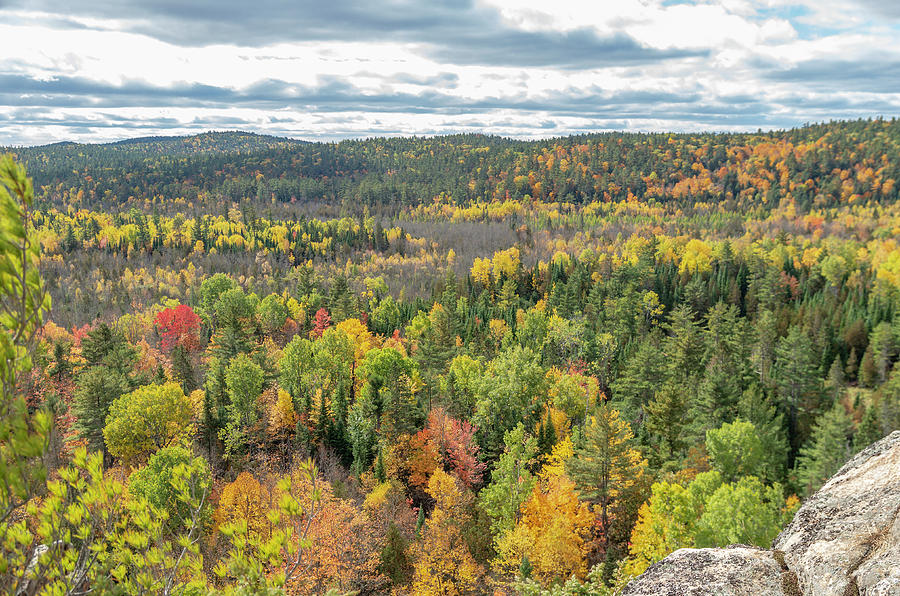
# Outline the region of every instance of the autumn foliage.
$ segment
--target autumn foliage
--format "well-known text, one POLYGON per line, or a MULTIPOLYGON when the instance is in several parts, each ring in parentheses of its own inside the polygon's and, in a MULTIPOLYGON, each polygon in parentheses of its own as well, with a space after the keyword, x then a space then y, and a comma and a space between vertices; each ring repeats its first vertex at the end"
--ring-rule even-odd
POLYGON ((199 346, 198 332, 201 324, 200 318, 189 306, 182 304, 174 308, 166 308, 157 315, 154 322, 160 336, 163 350, 168 352, 176 345, 180 345, 189 352, 197 350, 199 346))

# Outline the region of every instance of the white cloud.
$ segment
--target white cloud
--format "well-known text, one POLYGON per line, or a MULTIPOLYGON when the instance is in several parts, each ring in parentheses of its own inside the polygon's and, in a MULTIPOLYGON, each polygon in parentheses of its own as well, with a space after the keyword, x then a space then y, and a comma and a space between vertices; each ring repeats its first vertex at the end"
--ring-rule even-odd
MULTIPOLYGON (((584 1, 478 0, 479 14, 496 14, 508 31, 576 35, 588 29, 600 39, 631 40, 653 51, 690 51, 685 54, 628 62, 591 61, 527 68, 514 61, 454 60, 454 52, 434 52, 433 40, 391 35, 376 41, 329 39, 281 41, 255 46, 221 44, 184 47, 138 31, 131 20, 0 9, 0 78, 58 83, 0 89, 0 143, 33 143, 67 139, 102 140, 147 134, 178 134, 214 128, 238 128, 310 138, 447 132, 473 130, 524 137, 556 135, 611 127, 647 130, 734 130, 795 124, 809 120, 866 115, 871 106, 898 113, 900 100, 889 81, 871 89, 846 89, 809 66, 821 63, 900 64, 897 27, 862 8, 879 0, 798 0, 788 9, 778 0, 728 0, 670 4, 657 0, 584 1)), ((451 49, 456 42, 450 38, 439 40, 451 49)))

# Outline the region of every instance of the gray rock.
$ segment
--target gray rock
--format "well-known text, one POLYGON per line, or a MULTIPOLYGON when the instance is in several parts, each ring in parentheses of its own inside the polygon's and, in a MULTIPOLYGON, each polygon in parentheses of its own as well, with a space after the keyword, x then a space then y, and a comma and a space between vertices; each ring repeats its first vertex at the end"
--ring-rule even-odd
POLYGON ((803 504, 788 527, 776 538, 771 551, 738 545, 720 549, 680 549, 652 566, 623 590, 622 596, 760 595, 769 596, 900 596, 900 431, 896 431, 855 456, 814 495, 803 504))
POLYGON ((791 578, 784 578, 785 572, 770 551, 748 546, 734 545, 726 548, 680 549, 648 568, 646 572, 627 585, 621 596, 794 596, 784 590, 784 581, 791 582, 791 578))
POLYGON ((855 596, 900 595, 900 430, 895 432, 872 445, 853 458, 812 497, 805 502, 786 529, 776 538, 773 547, 783 552, 786 565, 796 572, 803 596, 851 595, 855 596))

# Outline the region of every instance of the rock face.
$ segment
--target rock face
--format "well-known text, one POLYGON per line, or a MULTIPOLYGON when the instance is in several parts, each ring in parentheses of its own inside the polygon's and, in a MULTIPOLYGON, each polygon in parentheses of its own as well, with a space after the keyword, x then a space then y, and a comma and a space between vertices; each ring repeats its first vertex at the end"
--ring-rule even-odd
POLYGON ((796 572, 803 594, 878 596, 900 594, 900 430, 866 449, 851 460, 799 509, 791 523, 774 542, 773 548, 783 552, 786 565, 796 572))
POLYGON ((623 596, 665 595, 678 596, 713 594, 725 596, 752 595, 797 596, 900 596, 900 431, 896 431, 855 456, 811 498, 798 511, 793 520, 777 538, 769 551, 751 547, 733 546, 722 549, 681 549, 655 564, 625 588, 623 596))
POLYGON ((782 576, 785 572, 769 551, 753 547, 734 545, 726 548, 680 549, 652 566, 643 574, 625 588, 621 596, 705 596, 709 595, 730 596, 784 596, 782 576))

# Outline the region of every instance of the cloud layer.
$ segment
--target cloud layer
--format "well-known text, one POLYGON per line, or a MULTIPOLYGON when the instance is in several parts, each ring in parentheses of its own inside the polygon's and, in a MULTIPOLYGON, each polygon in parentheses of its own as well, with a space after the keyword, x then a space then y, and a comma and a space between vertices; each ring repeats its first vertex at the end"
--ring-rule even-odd
POLYGON ((150 134, 176 134, 234 128, 311 139, 478 131, 528 138, 601 130, 749 130, 787 127, 818 120, 900 114, 900 45, 900 10, 894 0, 722 0, 718 1, 622 0, 617 2, 464 0, 275 1, 195 0, 87 0, 75 3, 59 0, 0 0, 0 144, 19 145, 69 140, 100 141, 150 134))

